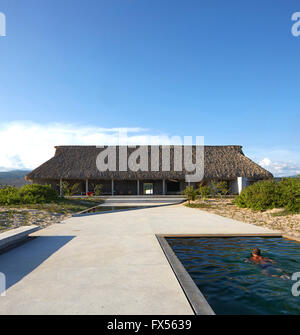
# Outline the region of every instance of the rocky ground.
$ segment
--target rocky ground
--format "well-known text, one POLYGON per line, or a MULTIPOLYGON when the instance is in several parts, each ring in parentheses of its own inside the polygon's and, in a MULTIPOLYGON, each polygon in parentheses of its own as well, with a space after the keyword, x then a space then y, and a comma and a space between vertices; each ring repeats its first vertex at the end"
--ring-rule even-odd
MULTIPOLYGON (((286 234, 300 238, 300 214, 288 214, 282 209, 275 209, 262 212, 258 212, 245 208, 240 208, 233 204, 233 198, 224 198, 220 199, 209 199, 205 201, 201 200, 191 201, 190 206, 196 208, 240 221, 260 226, 264 226, 273 229, 279 230, 286 234)), ((76 201, 76 204, 52 205, 29 206, 34 208, 0 206, 0 232, 26 225, 37 225, 43 228, 49 225, 60 222, 71 216, 75 212, 91 207, 100 203, 96 203, 84 201, 76 201)))
POLYGON ((37 225, 43 228, 52 224, 60 222, 78 212, 100 204, 104 201, 100 199, 65 199, 58 203, 14 206, 0 206, 0 233, 12 229, 27 225, 37 225))
POLYGON ((240 208, 236 205, 233 204, 233 198, 224 198, 222 199, 209 199, 205 201, 201 200, 191 201, 190 207, 196 207, 196 208, 240 221, 245 222, 259 226, 263 226, 268 228, 273 229, 279 230, 285 234, 299 238, 300 238, 300 214, 291 214, 287 213, 284 209, 275 209, 269 210, 262 212, 257 212, 247 208, 240 208))
POLYGON ((60 222, 67 218, 71 216, 71 214, 67 214, 61 213, 50 212, 46 210, 29 209, 19 208, 8 208, 10 209, 0 207, 0 232, 26 225, 33 225, 31 224, 37 225, 43 228, 49 225, 60 222))

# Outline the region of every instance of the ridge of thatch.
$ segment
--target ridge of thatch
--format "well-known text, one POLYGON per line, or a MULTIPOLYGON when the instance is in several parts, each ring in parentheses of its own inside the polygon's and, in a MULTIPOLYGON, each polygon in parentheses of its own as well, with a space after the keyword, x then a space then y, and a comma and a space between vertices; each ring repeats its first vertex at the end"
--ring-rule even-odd
MULTIPOLYGON (((145 172, 141 171, 134 172, 130 171, 110 171, 100 172, 97 168, 96 163, 96 159, 99 153, 107 147, 100 148, 96 146, 57 146, 54 156, 25 176, 27 180, 39 180, 78 179, 82 180, 87 179, 107 179, 124 180, 147 179, 167 179, 171 178, 184 180, 186 174, 191 174, 183 169, 183 171, 173 171, 174 146, 170 146, 171 167, 171 171, 162 171, 161 156, 162 146, 158 146, 160 152, 159 171, 151 171, 150 145, 148 149, 149 157, 149 171, 145 172)), ((206 145, 204 148, 204 180, 232 180, 239 176, 251 179, 268 179, 273 177, 272 174, 245 156, 242 150, 242 146, 235 145, 223 146, 210 146, 206 145)), ((137 148, 128 147, 128 156, 137 148)), ((118 152, 119 148, 117 145, 117 169, 118 167, 118 152)), ((197 148, 193 145, 193 156, 197 148)))

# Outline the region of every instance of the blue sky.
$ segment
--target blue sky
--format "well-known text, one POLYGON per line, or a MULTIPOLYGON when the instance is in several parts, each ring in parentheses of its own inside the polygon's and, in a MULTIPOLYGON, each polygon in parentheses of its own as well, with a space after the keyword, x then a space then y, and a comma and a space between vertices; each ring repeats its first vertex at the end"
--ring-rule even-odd
POLYGON ((0 140, 0 165, 1 169, 20 168, 31 168, 52 156, 54 144, 103 144, 89 142, 100 139, 106 141, 116 127, 126 128, 141 141, 144 135, 158 135, 164 139, 173 136, 204 136, 206 144, 224 145, 231 144, 243 145, 244 153, 277 175, 300 174, 300 146, 299 125, 300 103, 299 76, 300 38, 292 35, 292 14, 300 11, 300 1, 268 0, 253 1, 234 0, 172 0, 0 0, 0 11, 6 15, 6 37, 0 37, 0 140))

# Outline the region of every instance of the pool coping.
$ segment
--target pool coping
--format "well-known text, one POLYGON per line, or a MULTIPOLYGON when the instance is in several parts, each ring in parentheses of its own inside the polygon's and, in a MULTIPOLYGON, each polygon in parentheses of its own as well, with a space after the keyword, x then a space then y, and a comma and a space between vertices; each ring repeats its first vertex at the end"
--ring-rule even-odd
POLYGON ((287 234, 282 234, 282 237, 287 239, 297 241, 295 242, 300 242, 300 237, 295 236, 287 234))
POLYGON ((209 304, 184 267, 167 242, 164 235, 155 235, 175 275, 185 294, 187 299, 190 304, 193 311, 195 315, 215 315, 215 313, 209 304))
POLYGON ((183 237, 187 238, 192 237, 201 237, 205 238, 210 237, 218 237, 222 238, 231 237, 268 237, 289 238, 281 233, 256 233, 252 234, 238 233, 234 234, 232 233, 230 234, 157 234, 155 235, 170 265, 177 279, 185 294, 187 299, 196 315, 216 315, 212 308, 183 265, 170 246, 166 239, 166 238, 183 237))

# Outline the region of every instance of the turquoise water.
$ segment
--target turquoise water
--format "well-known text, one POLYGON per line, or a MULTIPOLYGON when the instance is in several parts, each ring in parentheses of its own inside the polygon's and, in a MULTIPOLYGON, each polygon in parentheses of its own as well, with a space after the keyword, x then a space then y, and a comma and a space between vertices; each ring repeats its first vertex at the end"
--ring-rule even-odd
MULTIPOLYGON (((243 237, 235 237, 231 238, 166 238, 169 244, 207 300, 216 314, 300 314, 300 297, 293 296, 291 290, 292 286, 296 281, 283 279, 278 277, 271 277, 262 273, 262 269, 259 265, 245 262, 251 255, 251 250, 255 247, 261 249, 262 255, 276 261, 275 267, 280 269, 290 276, 295 272, 300 272, 300 243, 281 238, 243 237)), ((276 273, 281 274, 274 269, 270 268, 270 273, 276 273)))

